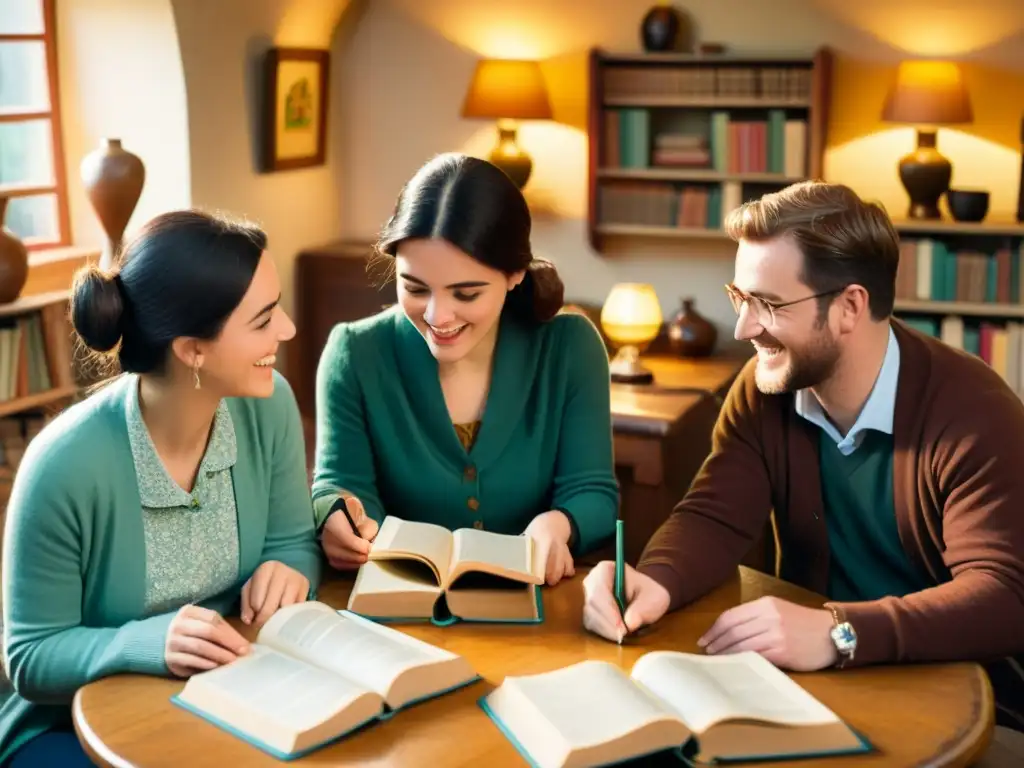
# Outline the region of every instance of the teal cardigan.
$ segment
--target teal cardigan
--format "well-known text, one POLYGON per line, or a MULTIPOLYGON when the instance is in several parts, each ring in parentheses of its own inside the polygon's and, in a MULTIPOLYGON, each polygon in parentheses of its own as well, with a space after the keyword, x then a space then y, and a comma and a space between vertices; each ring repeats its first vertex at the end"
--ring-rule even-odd
MULTIPOLYGON (((58 416, 31 442, 19 468, 8 505, 3 556, 3 641, 9 681, 0 692, 0 764, 28 739, 44 731, 70 724, 70 705, 77 688, 113 673, 169 674, 164 659, 165 634, 176 611, 147 617, 143 611, 146 580, 145 547, 140 497, 126 424, 126 387, 136 385, 136 376, 124 376, 58 416)), ((237 507, 239 542, 239 583, 201 605, 225 614, 237 611, 241 587, 263 561, 278 560, 305 574, 314 591, 319 582, 322 558, 316 539, 306 472, 304 440, 297 405, 288 383, 275 371, 275 392, 270 398, 227 400, 237 437, 238 459, 231 470, 237 507)))
POLYGON ((396 305, 370 318, 333 327, 323 351, 317 373, 317 436, 313 497, 318 523, 323 520, 340 489, 356 495, 377 522, 389 513, 402 518, 438 524, 452 530, 472 526, 502 533, 520 534, 538 513, 557 508, 568 514, 576 533, 573 550, 580 555, 604 543, 613 534, 619 497, 613 462, 608 355, 592 322, 580 315, 562 314, 545 324, 527 325, 504 313, 500 321, 491 385, 477 438, 468 452, 459 440, 447 410, 435 360, 421 335, 396 305))

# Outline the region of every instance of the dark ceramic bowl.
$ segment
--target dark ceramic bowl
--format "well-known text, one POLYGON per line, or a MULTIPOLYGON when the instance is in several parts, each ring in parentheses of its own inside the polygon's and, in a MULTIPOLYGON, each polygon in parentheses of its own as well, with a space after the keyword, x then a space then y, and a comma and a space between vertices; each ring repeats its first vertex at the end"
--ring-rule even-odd
POLYGON ((947 201, 951 214, 955 220, 963 222, 981 222, 987 214, 989 206, 990 194, 985 191, 959 190, 950 189, 947 193, 947 201))

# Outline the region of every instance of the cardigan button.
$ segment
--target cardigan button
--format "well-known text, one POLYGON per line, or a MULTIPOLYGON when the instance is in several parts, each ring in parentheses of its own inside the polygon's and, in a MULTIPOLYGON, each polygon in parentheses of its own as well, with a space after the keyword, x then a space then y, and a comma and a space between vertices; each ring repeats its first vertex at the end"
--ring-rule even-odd
POLYGON ((474 521, 473 526, 475 529, 482 530, 484 526, 482 520, 478 520, 474 521))
POLYGON ((475 511, 479 508, 479 501, 475 498, 472 497, 468 499, 467 504, 468 508, 475 511))
POLYGON ((464 472, 464 476, 465 480, 470 481, 474 481, 476 478, 476 468, 471 465, 465 468, 464 472))

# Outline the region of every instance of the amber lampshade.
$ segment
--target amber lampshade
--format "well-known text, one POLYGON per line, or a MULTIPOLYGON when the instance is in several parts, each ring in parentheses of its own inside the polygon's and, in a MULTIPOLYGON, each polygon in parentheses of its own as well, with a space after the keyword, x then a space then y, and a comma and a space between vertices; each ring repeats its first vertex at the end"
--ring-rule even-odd
POLYGON ((498 120, 498 142, 488 159, 503 170, 520 188, 525 185, 532 171, 532 161, 517 143, 516 120, 540 120, 552 118, 552 111, 542 73, 538 62, 529 60, 485 59, 478 63, 462 106, 462 116, 469 118, 485 118, 498 120))
POLYGON ((614 286, 603 304, 600 320, 601 326, 608 338, 619 349, 610 365, 612 381, 627 383, 651 383, 654 375, 640 362, 640 354, 657 336, 660 331, 663 318, 658 298, 652 285, 641 283, 620 283, 614 286))
POLYGON ((883 111, 884 121, 931 126, 971 123, 973 119, 971 100, 958 65, 953 62, 929 61, 908 61, 900 64, 895 81, 888 94, 883 111))
POLYGON ((915 219, 941 219, 938 202, 949 188, 952 176, 952 164, 937 150, 937 126, 968 123, 973 120, 972 104, 959 67, 955 62, 927 61, 908 61, 901 64, 883 107, 882 116, 884 121, 913 124, 917 126, 917 148, 901 159, 899 165, 899 175, 910 198, 909 217, 915 219))
POLYGON ((462 117, 500 119, 551 119, 552 112, 542 73, 538 61, 486 59, 478 62, 462 108, 462 117))

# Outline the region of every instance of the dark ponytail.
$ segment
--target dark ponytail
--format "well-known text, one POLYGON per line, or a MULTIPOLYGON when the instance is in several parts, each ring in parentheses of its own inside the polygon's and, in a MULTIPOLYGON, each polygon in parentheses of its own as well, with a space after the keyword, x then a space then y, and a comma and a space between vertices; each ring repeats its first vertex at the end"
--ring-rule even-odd
POLYGON ((509 294, 508 306, 520 316, 541 323, 547 322, 557 315, 564 302, 564 285, 553 264, 543 259, 533 259, 528 266, 522 283, 509 294))
POLYGON ((533 257, 530 239, 532 222, 528 206, 520 190, 502 170, 485 160, 458 153, 445 153, 434 158, 424 165, 402 189, 392 216, 383 229, 376 248, 378 254, 393 258, 403 240, 441 238, 485 265, 509 275, 526 270, 523 282, 509 293, 506 306, 524 320, 531 322, 546 322, 554 317, 563 306, 564 286, 553 264, 533 257))
POLYGON ((124 303, 117 275, 105 273, 94 265, 89 265, 77 273, 73 282, 71 302, 71 316, 74 329, 87 348, 103 354, 113 349, 121 339, 124 310, 124 303))

